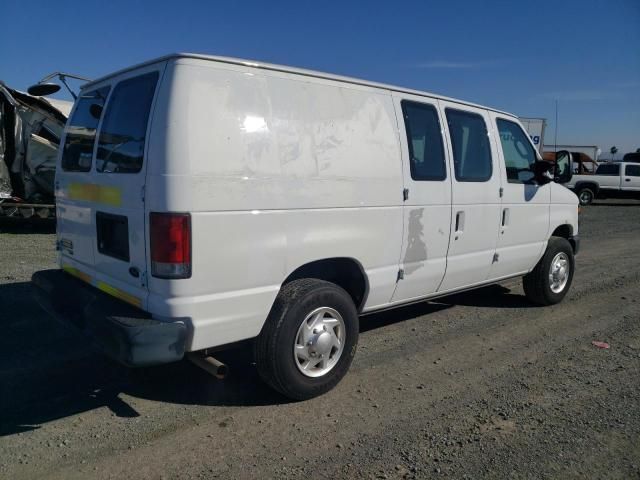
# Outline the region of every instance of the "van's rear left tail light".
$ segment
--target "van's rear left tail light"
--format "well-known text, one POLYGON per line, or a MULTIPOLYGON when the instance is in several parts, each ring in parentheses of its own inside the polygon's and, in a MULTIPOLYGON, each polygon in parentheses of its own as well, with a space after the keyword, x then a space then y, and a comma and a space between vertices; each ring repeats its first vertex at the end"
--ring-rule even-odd
POLYGON ((183 213, 161 213, 151 212, 150 217, 150 244, 151 272, 152 276, 159 278, 174 279, 189 278, 191 274, 191 228, 190 215, 183 213))

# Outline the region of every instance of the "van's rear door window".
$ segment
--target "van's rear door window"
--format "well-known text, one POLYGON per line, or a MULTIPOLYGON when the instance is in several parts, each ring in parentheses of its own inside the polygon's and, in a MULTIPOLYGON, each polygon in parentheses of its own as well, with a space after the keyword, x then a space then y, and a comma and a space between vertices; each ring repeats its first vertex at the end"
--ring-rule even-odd
POLYGON ((82 94, 78 102, 73 115, 68 123, 61 164, 63 171, 88 172, 91 168, 92 159, 96 130, 101 116, 102 110, 109 92, 110 87, 105 87, 82 94))
POLYGON ((96 158, 96 168, 98 172, 111 173, 137 173, 142 169, 146 133, 151 105, 158 78, 157 71, 147 74, 121 81, 114 89, 107 106, 99 137, 96 158))

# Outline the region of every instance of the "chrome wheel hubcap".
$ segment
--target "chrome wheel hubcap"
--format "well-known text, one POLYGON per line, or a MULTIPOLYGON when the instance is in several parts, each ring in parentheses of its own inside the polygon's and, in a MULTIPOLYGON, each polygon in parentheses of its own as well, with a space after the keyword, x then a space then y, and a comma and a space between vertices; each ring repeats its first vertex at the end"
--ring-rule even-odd
POLYGON ((343 352, 345 336, 345 324, 341 315, 334 309, 327 307, 320 307, 311 312, 302 322, 296 335, 293 352, 296 365, 301 373, 309 377, 319 377, 329 372, 337 363, 343 352))
POLYGON ((570 272, 570 267, 569 258, 567 254, 563 252, 559 252, 552 260, 549 275, 550 288, 552 292, 559 293, 564 289, 568 281, 570 272))

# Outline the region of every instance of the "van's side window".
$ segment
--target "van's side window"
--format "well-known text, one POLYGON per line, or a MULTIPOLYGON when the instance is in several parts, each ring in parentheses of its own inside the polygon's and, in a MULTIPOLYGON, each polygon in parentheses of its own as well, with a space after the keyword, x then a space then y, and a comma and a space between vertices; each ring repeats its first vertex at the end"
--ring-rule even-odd
POLYGON ((102 110, 110 89, 108 86, 82 94, 68 125, 62 155, 61 164, 63 171, 88 172, 91 167, 96 131, 101 116, 102 110))
POLYGON ((142 167, 146 133, 151 105, 157 82, 158 76, 157 71, 147 74, 121 81, 114 89, 106 109, 104 120, 100 132, 96 160, 96 168, 98 172, 113 173, 135 173, 140 171, 142 167))
POLYGON ((407 101, 401 101, 407 137, 410 160, 410 169, 412 180, 445 180, 446 174, 444 152, 440 125, 436 109, 431 105, 407 101))
POLYGON ((492 161, 487 127, 481 115, 469 112, 447 108, 446 114, 452 146, 456 181, 481 182, 488 181, 492 175, 492 161))
POLYGON ((528 137, 517 123, 503 119, 497 119, 496 123, 499 132, 506 169, 507 177, 509 183, 532 183, 534 176, 534 172, 533 168, 537 158, 534 150, 528 139, 528 137))

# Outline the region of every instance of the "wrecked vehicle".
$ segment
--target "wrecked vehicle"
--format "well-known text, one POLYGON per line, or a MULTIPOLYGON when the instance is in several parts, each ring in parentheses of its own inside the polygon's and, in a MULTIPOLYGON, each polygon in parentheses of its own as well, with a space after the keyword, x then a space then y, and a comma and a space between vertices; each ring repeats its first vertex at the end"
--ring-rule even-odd
POLYGON ((62 100, 46 99, 12 89, 0 81, 0 216, 18 216, 26 218, 36 216, 42 218, 55 218, 54 183, 56 160, 60 138, 72 106, 72 102, 62 100))

